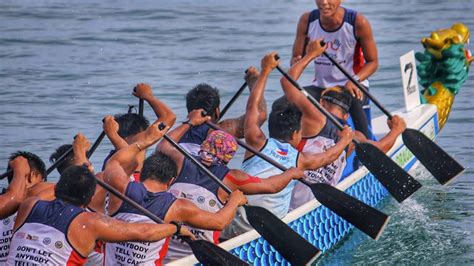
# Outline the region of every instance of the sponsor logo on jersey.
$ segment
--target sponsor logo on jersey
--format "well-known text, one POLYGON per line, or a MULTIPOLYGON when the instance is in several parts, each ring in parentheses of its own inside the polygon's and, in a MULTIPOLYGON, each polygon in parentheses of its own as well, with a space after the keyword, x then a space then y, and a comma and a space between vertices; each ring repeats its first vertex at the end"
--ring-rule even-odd
POLYGON ((38 240, 38 236, 34 236, 34 235, 27 234, 26 238, 27 240, 36 241, 38 240))
POLYGON ((214 199, 210 199, 212 200, 209 200, 209 205, 210 207, 214 207, 216 205, 216 201, 214 199))
POLYGON ((47 237, 45 238, 44 238, 42 242, 44 243, 42 244, 49 245, 51 242, 51 238, 47 237))
POLYGON ((7 218, 3 220, 3 224, 6 225, 8 225, 10 222, 10 218, 7 218))
POLYGON ((61 249, 63 247, 63 243, 60 241, 56 241, 55 244, 54 244, 57 249, 61 249))
POLYGON ((203 204, 205 202, 205 198, 202 196, 198 196, 197 201, 198 203, 203 204))

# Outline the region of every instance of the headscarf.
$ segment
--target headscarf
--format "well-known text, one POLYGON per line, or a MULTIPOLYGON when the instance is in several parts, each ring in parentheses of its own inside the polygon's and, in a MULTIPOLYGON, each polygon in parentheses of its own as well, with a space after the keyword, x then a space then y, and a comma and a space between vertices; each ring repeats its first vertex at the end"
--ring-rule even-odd
POLYGON ((200 148, 199 155, 203 161, 212 164, 227 164, 233 157, 238 147, 237 143, 233 136, 221 130, 217 130, 212 132, 207 136, 206 140, 202 143, 200 148))

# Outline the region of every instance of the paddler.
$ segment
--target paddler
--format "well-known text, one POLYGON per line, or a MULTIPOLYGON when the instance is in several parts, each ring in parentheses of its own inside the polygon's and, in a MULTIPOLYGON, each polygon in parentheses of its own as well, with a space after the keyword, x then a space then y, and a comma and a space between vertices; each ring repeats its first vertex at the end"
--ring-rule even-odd
MULTIPOLYGON (((211 121, 218 124, 222 129, 239 138, 243 138, 244 134, 244 127, 245 113, 238 117, 226 119, 220 122, 220 98, 218 89, 215 88, 206 83, 202 83, 197 85, 186 94, 186 105, 188 113, 197 109, 204 109, 206 113, 211 116, 211 121)), ((179 144, 189 152, 194 155, 197 155, 201 145, 212 130, 205 124, 199 125, 194 125, 191 121, 187 120, 183 122, 189 124, 190 128, 179 140, 179 144)), ((251 91, 259 74, 256 68, 251 67, 247 70, 244 78, 246 81, 250 91, 251 91)), ((266 112, 266 104, 265 99, 263 99, 259 104, 259 108, 266 112)), ((258 122, 260 126, 266 121, 266 117, 262 116, 258 122)))
MULTIPOLYGON (((279 63, 275 58, 276 53, 269 53, 261 60, 261 72, 254 88, 250 94, 246 110, 245 129, 245 139, 247 144, 267 155, 282 165, 288 168, 294 167, 302 170, 318 168, 333 162, 343 151, 352 139, 352 130, 347 126, 340 134, 340 141, 325 152, 318 154, 314 154, 299 152, 296 148, 301 140, 301 119, 302 113, 296 105, 289 104, 280 110, 272 110, 269 116, 268 127, 270 136, 268 140, 257 122, 258 118, 261 114, 257 105, 261 101, 269 74, 279 63)), ((269 195, 253 195, 248 197, 250 205, 260 206, 266 208, 280 218, 284 217, 288 211, 290 203, 291 193, 296 182, 291 182, 284 189, 277 193, 269 195)), ((252 176, 257 176, 263 179, 275 175, 282 174, 280 170, 257 156, 247 151, 241 169, 252 176)), ((243 210, 239 210, 239 214, 225 233, 227 238, 243 233, 251 229, 243 210)))
MULTIPOLYGON (((364 86, 369 87, 368 78, 378 69, 378 59, 376 43, 373 37, 371 26, 367 18, 358 12, 341 6, 341 0, 316 0, 317 9, 303 14, 299 19, 296 36, 293 46, 292 66, 304 56, 306 42, 322 38, 327 44, 327 53, 346 69, 352 75, 355 80, 360 81, 364 86)), ((363 133, 366 137, 370 137, 368 126, 368 120, 362 107, 368 104, 367 98, 354 84, 325 57, 319 57, 314 60, 315 68, 315 77, 311 86, 305 89, 310 90, 315 90, 318 97, 325 88, 340 86, 345 86, 353 97, 353 102, 350 111, 356 129, 363 133)))
POLYGON ((8 176, 9 187, 0 197, 0 211, 2 219, 0 221, 0 264, 5 264, 7 258, 10 245, 10 241, 13 233, 13 229, 17 215, 17 211, 20 205, 28 195, 29 190, 37 184, 43 182, 46 178, 45 169, 45 165, 41 159, 35 154, 22 151, 11 154, 7 168, 13 170, 12 176, 8 176))
MULTIPOLYGON (((144 162, 140 178, 140 182, 130 181, 129 176, 138 163, 137 155, 143 150, 157 142, 170 127, 160 131, 157 126, 161 122, 157 121, 144 132, 144 138, 140 141, 119 150, 110 158, 104 173, 104 180, 118 190, 137 202, 144 207, 155 214, 166 222, 185 223, 197 228, 212 230, 221 230, 231 222, 238 208, 247 202, 245 196, 239 191, 234 191, 228 199, 225 207, 216 213, 202 210, 190 201, 182 199, 178 199, 168 191, 170 185, 175 179, 177 175, 177 167, 175 162, 171 157, 159 152, 151 155, 144 162)), ((161 265, 166 255, 168 244, 168 240, 141 242, 124 242, 115 244, 106 243, 105 265, 113 265, 123 263, 123 259, 129 263, 161 265)), ((109 210, 112 217, 129 222, 146 222, 151 221, 133 209, 127 204, 112 195, 109 210)), ((162 118, 167 125, 174 125, 174 113, 172 119, 162 118)), ((104 121, 114 123, 113 117, 107 116, 104 121)))
MULTIPOLYGON (((241 170, 228 168, 227 165, 233 157, 238 147, 237 143, 233 136, 220 130, 210 132, 202 144, 196 158, 213 173, 227 186, 233 191, 240 190, 246 195, 259 194, 270 194, 279 192, 287 186, 291 181, 302 177, 303 172, 296 168, 292 168, 285 172, 276 174, 265 179, 250 175, 241 170)), ((223 190, 191 161, 174 148, 168 141, 162 141, 157 148, 158 152, 166 153, 175 161, 178 167, 177 176, 170 188, 170 192, 178 198, 188 200, 204 210, 217 213, 222 210, 228 197, 227 193, 223 190)), ((202 117, 203 109, 197 109, 188 114, 189 123, 183 124, 171 131, 168 136, 175 140, 179 139, 190 130, 190 124, 198 127, 212 117, 202 117)), ((180 258, 190 254, 191 250, 183 243, 173 237, 168 250, 169 258, 171 260, 180 258)), ((217 244, 222 228, 211 230, 204 228, 190 228, 193 233, 217 244)))
MULTIPOLYGON (((301 108, 302 112, 302 133, 303 137, 298 146, 300 152, 319 154, 334 146, 339 141, 338 128, 322 113, 296 88, 283 76, 281 84, 286 96, 277 99, 271 108, 278 109, 284 108, 289 103, 295 104, 301 108)), ((345 87, 337 86, 323 91, 320 101, 322 106, 338 119, 341 124, 346 125, 349 115, 348 113, 353 103, 353 98, 345 87)), ((340 180, 346 165, 346 158, 354 151, 354 145, 351 143, 345 151, 341 153, 337 159, 330 164, 319 168, 311 168, 305 171, 311 183, 326 183, 335 186, 340 180)), ((387 152, 394 144, 397 138, 405 129, 406 125, 403 119, 396 115, 392 119, 387 121, 390 131, 378 141, 373 141, 366 138, 364 134, 356 130, 354 135, 356 139, 362 142, 369 142, 384 152, 387 152)), ((320 46, 320 40, 316 40, 309 42, 305 56, 288 70, 288 74, 297 80, 309 64, 316 58, 321 55, 325 48, 320 46)), ((291 204, 291 210, 314 198, 313 192, 306 186, 301 184, 297 184, 294 189, 291 204)))
MULTIPOLYGON (((115 115, 115 119, 119 125, 118 134, 111 134, 109 130, 108 131, 105 123, 104 126, 104 131, 111 142, 114 146, 115 149, 111 151, 105 160, 102 169, 104 171, 107 160, 118 150, 140 140, 143 135, 144 130, 149 126, 149 121, 142 115, 134 113, 128 113, 126 114, 115 115)), ((143 83, 139 83, 133 88, 132 95, 148 103, 152 108, 158 120, 161 117, 170 116, 170 114, 174 114, 170 108, 160 100, 153 95, 153 89, 149 84, 143 83)), ((140 172, 146 157, 146 149, 139 153, 139 159, 137 167, 134 171, 130 178, 136 181, 139 181, 140 172)))
POLYGON ((174 234, 181 234, 190 236, 189 232, 174 224, 126 223, 95 212, 86 212, 84 209, 88 204, 94 194, 96 186, 96 179, 86 166, 71 166, 64 171, 55 187, 55 200, 49 201, 44 201, 32 196, 23 202, 19 209, 10 248, 10 252, 7 261, 7 265, 30 265, 34 264, 53 265, 83 265, 92 251, 97 240, 110 242, 131 241, 159 241, 174 234))

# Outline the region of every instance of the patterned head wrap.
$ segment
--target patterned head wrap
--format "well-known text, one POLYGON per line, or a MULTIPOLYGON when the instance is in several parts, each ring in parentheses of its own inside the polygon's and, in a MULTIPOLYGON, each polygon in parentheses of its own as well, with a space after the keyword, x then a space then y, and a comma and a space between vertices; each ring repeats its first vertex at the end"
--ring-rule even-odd
POLYGON ((207 136, 206 140, 202 143, 200 148, 199 155, 203 161, 207 162, 211 164, 227 164, 233 157, 238 147, 237 143, 233 136, 221 130, 217 130, 212 132, 207 136))

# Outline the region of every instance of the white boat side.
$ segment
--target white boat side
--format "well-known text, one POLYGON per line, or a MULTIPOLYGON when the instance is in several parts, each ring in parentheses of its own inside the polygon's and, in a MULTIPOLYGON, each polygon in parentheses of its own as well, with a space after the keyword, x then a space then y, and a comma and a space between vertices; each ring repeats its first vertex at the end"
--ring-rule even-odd
MULTIPOLYGON (((324 252, 328 250, 345 236, 354 227, 327 209, 314 199, 287 214, 283 219, 285 223, 290 224, 293 229, 301 234, 324 252), (319 238, 314 230, 320 231, 319 238), (304 216, 311 214, 310 218, 304 216)), ((262 261, 269 265, 276 264, 288 264, 256 231, 253 230, 223 242, 218 245, 254 265, 260 265, 262 261)), ((365 167, 361 167, 337 185, 338 189, 345 191, 371 205, 375 205, 388 194, 378 181, 371 175, 365 167), (357 195, 360 190, 368 191, 367 195, 357 195), (377 198, 374 200, 370 197, 377 198)), ((433 140, 438 132, 438 120, 436 106, 428 104, 423 104, 408 112, 401 110, 394 112, 404 118, 409 128, 418 129, 433 140)), ((417 160, 407 148, 399 137, 393 147, 387 154, 396 162, 406 170, 413 168, 417 160)), ((387 125, 385 116, 381 116, 372 120, 372 126, 377 137, 383 135, 389 130, 387 125)), ((199 262, 191 255, 172 262, 167 265, 192 265, 199 262)))

